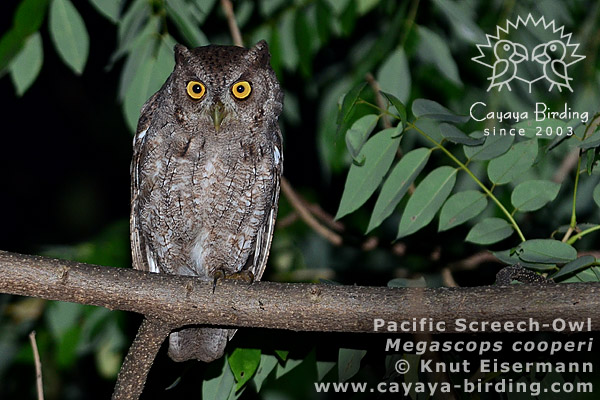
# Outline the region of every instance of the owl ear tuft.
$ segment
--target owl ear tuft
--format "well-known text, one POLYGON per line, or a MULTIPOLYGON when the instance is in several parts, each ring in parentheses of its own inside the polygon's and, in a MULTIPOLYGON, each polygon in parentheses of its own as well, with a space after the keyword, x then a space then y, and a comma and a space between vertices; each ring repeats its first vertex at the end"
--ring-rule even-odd
POLYGON ((252 47, 249 51, 247 56, 250 61, 255 64, 258 64, 262 66, 269 66, 271 56, 269 50, 268 44, 265 40, 261 40, 252 47))
POLYGON ((182 64, 186 62, 189 58, 191 54, 190 50, 186 47, 185 46, 180 44, 176 44, 174 48, 174 50, 175 60, 176 64, 182 64))

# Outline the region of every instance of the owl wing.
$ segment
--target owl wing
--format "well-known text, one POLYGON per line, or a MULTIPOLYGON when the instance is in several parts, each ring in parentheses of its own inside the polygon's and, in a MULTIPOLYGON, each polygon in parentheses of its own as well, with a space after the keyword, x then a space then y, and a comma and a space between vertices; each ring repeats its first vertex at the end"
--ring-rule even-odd
POLYGON ((159 92, 156 92, 142 107, 141 114, 133 141, 133 153, 132 162, 130 167, 131 181, 131 202, 130 225, 130 236, 133 268, 144 271, 155 272, 159 272, 156 262, 153 255, 140 232, 140 228, 138 219, 141 197, 139 181, 139 169, 142 158, 142 154, 147 135, 154 113, 158 107, 158 96, 159 92))
POLYGON ((260 280, 266 267, 271 245, 277 215, 280 187, 280 182, 283 169, 283 158, 281 148, 281 134, 277 126, 277 134, 278 140, 273 147, 274 157, 274 181, 273 185, 271 207, 266 222, 261 228, 257 234, 253 260, 253 264, 250 270, 253 274, 255 280, 260 280))

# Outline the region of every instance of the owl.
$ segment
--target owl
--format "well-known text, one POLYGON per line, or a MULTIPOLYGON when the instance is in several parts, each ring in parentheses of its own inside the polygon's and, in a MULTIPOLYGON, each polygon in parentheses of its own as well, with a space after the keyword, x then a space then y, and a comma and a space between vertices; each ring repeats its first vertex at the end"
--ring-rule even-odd
MULTIPOLYGON (((142 107, 133 146, 130 228, 134 268, 144 271, 192 276, 205 281, 243 276, 260 280, 267 262, 276 218, 282 170, 282 136, 277 122, 283 106, 283 94, 274 72, 270 66, 270 54, 266 42, 261 41, 251 48, 213 45, 189 49, 181 45, 175 45, 175 68, 163 86, 142 107)), ((236 330, 199 326, 172 332, 169 337, 169 356, 176 361, 194 359, 209 362, 222 356, 227 342, 236 330)))

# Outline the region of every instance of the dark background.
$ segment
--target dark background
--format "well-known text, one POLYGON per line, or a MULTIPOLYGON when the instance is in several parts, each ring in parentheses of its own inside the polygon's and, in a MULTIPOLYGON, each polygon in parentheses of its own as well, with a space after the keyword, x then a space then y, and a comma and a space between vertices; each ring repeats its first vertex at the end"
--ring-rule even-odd
MULTIPOLYGON (((129 167, 132 150, 132 136, 126 126, 117 94, 123 59, 107 69, 117 41, 117 28, 86 1, 73 1, 90 34, 90 52, 83 75, 77 77, 59 58, 48 33, 47 16, 41 30, 44 46, 44 63, 39 77, 23 97, 18 98, 8 75, 0 78, 1 129, 0 154, 0 250, 75 258, 108 266, 130 267, 128 229, 129 205, 129 167)), ((292 271, 283 271, 274 266, 267 269, 267 280, 298 281, 292 272, 317 266, 327 270, 330 279, 339 283, 384 286, 392 277, 426 278, 428 286, 442 286, 441 269, 484 248, 464 242, 468 225, 438 234, 436 221, 417 234, 401 240, 408 252, 399 254, 392 251, 399 216, 393 217, 374 233, 379 242, 374 251, 361 250, 369 210, 360 210, 345 218, 344 246, 334 248, 299 221, 277 231, 272 258, 281 254, 294 258, 292 271)), ((356 74, 359 81, 365 74, 354 71, 355 45, 367 36, 385 43, 385 29, 397 4, 408 8, 409 2, 382 1, 381 5, 358 20, 357 25, 347 36, 334 37, 314 55, 313 76, 305 77, 297 71, 284 70, 280 78, 287 91, 295 96, 299 116, 280 119, 284 135, 285 176, 304 197, 334 216, 342 194, 347 169, 330 169, 319 160, 317 135, 320 100, 327 94, 328 86, 342 75, 356 74)), ((58 361, 67 347, 68 335, 53 338, 49 327, 52 316, 67 318, 49 304, 32 307, 35 317, 20 319, 15 316, 15 305, 22 306, 29 299, 0 295, 0 398, 34 398, 34 376, 26 333, 36 328, 43 357, 47 399, 109 398, 115 379, 99 376, 96 361, 97 346, 64 365, 58 361), (7 356, 9 345, 16 351, 7 356)), ((384 338, 374 335, 303 333, 256 329, 239 331, 229 347, 259 347, 272 354, 273 350, 289 349, 294 357, 305 358, 315 347, 318 360, 336 361, 339 347, 370 350, 362 363, 361 378, 379 382, 386 373, 382 352, 384 338)), ((198 398, 199 376, 211 377, 220 364, 172 363, 163 348, 152 371, 145 398, 198 398), (171 393, 163 390, 181 376, 181 381, 171 393)), ((413 86, 410 98, 426 97, 448 106, 472 102, 473 92, 452 85, 430 64, 413 61, 417 45, 414 34, 407 37, 406 48, 410 57, 413 86)), ((443 10, 423 0, 414 21, 443 35, 453 50, 465 88, 484 88, 487 76, 469 60, 474 55, 474 45, 465 51, 447 23, 443 10)), ((314 381, 312 366, 301 364, 295 373, 270 383, 273 390, 295 399, 315 393, 304 387, 314 381)), ((118 331, 97 336, 115 337, 122 332, 124 339, 116 348, 124 354, 141 320, 137 315, 114 312, 99 324, 98 331, 114 323, 118 331)), ((490 32, 511 6, 502 2, 474 2, 472 10, 483 30, 490 32)), ((500 263, 485 263, 472 270, 454 272, 453 277, 462 287, 492 284, 500 263)), ((546 237, 557 224, 558 206, 519 220, 531 236, 546 237)), ((230 40, 224 18, 209 18, 202 29, 211 38, 230 40)), ((18 0, 0 1, 0 35, 10 28, 18 0)), ((597 12, 593 2, 577 2, 571 10, 574 21, 583 20, 587 13, 597 12)), ((383 46, 371 62, 374 72, 391 49, 383 46)), ((572 337, 546 334, 531 336, 532 340, 566 340, 572 337)), ((280 221, 293 211, 283 196, 280 207, 280 221)), ((242 34, 263 22, 256 11, 242 34)), ((582 218, 598 218, 590 199, 582 218)), ((590 236, 581 248, 597 249, 597 237, 590 236)), ((515 335, 489 335, 486 340, 512 340, 515 335)), ((432 155, 432 166, 447 162, 438 154, 432 155)), ((451 339, 478 340, 480 336, 447 336, 451 339)), ((498 244, 495 249, 505 249, 515 244, 514 240, 498 244)), ((587 68, 597 75, 597 61, 591 60, 587 68)), ((562 203, 569 205, 569 189, 564 189, 562 203)), ((178 41, 183 42, 176 29, 168 29, 178 41)), ((527 2, 522 6, 535 10, 536 2, 527 2)), ((510 203, 510 193, 503 193, 502 201, 510 203)), ((533 354, 530 358, 544 360, 544 354, 533 354)), ((342 137, 333 145, 345 147, 342 137)), ((577 29, 576 22, 566 29, 577 29)), ((79 319, 86 322, 87 313, 79 319)))

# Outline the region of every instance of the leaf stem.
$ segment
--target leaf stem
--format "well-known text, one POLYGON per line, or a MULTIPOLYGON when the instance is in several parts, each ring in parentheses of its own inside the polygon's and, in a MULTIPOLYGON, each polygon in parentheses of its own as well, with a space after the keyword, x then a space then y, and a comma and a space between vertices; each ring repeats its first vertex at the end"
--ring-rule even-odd
POLYGON ((600 225, 596 225, 581 232, 575 235, 566 241, 567 244, 572 244, 579 239, 584 236, 590 233, 595 231, 600 230, 600 225))
POLYGON ((526 240, 517 223, 511 214, 488 188, 474 175, 466 165, 459 160, 449 151, 443 146, 428 135, 413 123, 407 123, 407 128, 415 129, 418 132, 425 138, 434 144, 436 148, 440 149, 474 180, 488 196, 499 208, 507 218, 517 233, 520 239, 524 242, 526 240))
MULTIPOLYGON (((575 229, 577 224, 576 217, 576 202, 580 171, 581 165, 582 154, 580 150, 577 163, 577 165, 573 193, 572 209, 570 225, 562 240, 564 242, 571 244, 573 238, 569 239, 571 235, 575 229)), ((574 236, 578 237, 579 235, 574 236)))

